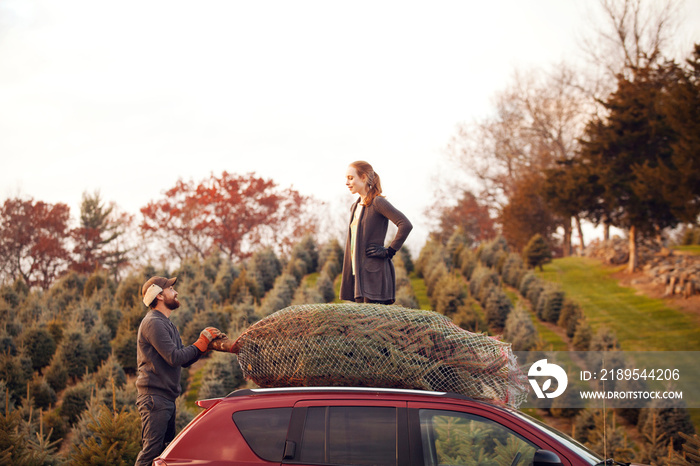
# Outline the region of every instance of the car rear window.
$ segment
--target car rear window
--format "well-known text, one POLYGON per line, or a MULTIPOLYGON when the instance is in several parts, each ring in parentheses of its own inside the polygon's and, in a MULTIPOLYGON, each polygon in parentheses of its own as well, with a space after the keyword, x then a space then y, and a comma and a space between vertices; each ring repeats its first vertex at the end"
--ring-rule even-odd
POLYGON ((267 461, 282 462, 286 437, 291 416, 292 408, 270 408, 237 412, 233 414, 233 420, 247 443, 256 455, 267 461))
POLYGON ((396 408, 390 407, 356 407, 335 406, 331 407, 312 407, 308 408, 302 441, 300 461, 304 463, 314 463, 356 465, 395 465, 397 461, 397 431, 396 408))

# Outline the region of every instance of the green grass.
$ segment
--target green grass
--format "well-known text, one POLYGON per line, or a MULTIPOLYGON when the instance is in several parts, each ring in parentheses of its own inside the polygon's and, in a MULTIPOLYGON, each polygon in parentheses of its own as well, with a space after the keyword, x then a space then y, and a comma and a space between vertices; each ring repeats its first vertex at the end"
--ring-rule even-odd
POLYGON ((546 280, 559 283, 568 297, 581 305, 588 320, 594 330, 603 327, 609 328, 615 332, 623 350, 632 351, 700 351, 700 317, 691 315, 680 310, 668 307, 661 299, 653 299, 637 293, 633 288, 622 287, 610 276, 622 268, 608 267, 593 259, 574 257, 555 259, 544 267, 544 271, 536 273, 546 280))
POLYGON ((316 284, 320 275, 321 274, 317 272, 306 275, 304 278, 304 282, 305 286, 309 288, 313 288, 316 284))
POLYGON ((430 299, 428 298, 427 291, 425 283, 423 279, 418 277, 414 271, 410 275, 411 286, 412 286, 414 293, 419 304, 419 308, 425 310, 430 310, 431 308, 430 299))
POLYGON ((198 409, 197 405, 195 404, 198 399, 198 391, 201 386, 204 371, 200 369, 195 371, 191 376, 191 380, 187 391, 185 397, 185 403, 187 407, 194 410, 198 409))
POLYGON ((672 247, 673 250, 681 252, 686 254, 693 255, 700 255, 700 245, 684 245, 682 246, 676 246, 672 247))

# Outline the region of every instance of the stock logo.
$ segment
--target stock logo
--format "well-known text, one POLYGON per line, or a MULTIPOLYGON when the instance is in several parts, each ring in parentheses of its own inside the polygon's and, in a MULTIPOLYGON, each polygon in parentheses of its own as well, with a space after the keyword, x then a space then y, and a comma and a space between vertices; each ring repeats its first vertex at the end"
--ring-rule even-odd
POLYGON ((568 378, 566 372, 558 365, 547 362, 547 359, 541 359, 533 364, 528 371, 528 379, 538 398, 554 398, 560 396, 566 388, 568 383, 568 378), (553 392, 548 392, 552 384, 552 379, 557 380, 557 387, 553 392), (537 380, 538 377, 547 377, 541 388, 537 380))

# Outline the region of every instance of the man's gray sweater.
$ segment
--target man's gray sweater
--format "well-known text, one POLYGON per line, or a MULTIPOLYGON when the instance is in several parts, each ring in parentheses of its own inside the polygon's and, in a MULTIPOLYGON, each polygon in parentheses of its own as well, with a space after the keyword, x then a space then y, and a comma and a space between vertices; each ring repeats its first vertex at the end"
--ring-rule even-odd
POLYGON ((161 396, 174 401, 181 393, 180 379, 181 367, 187 367, 199 359, 202 354, 195 346, 184 346, 176 326, 163 314, 159 311, 151 309, 146 315, 139 326, 137 341, 137 355, 138 375, 136 383, 139 395, 148 394, 161 396))

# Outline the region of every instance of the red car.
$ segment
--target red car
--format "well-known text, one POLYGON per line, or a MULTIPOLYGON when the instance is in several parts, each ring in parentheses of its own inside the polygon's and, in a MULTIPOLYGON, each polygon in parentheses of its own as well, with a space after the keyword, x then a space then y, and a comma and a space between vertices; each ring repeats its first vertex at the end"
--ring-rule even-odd
POLYGON ((323 387, 311 388, 248 389, 236 391, 224 398, 199 401, 198 405, 204 409, 174 440, 154 463, 158 466, 213 465, 398 465, 414 466, 463 465, 505 466, 528 465, 566 465, 575 466, 604 464, 602 458, 570 438, 520 412, 453 394, 411 390, 367 388, 323 387))

